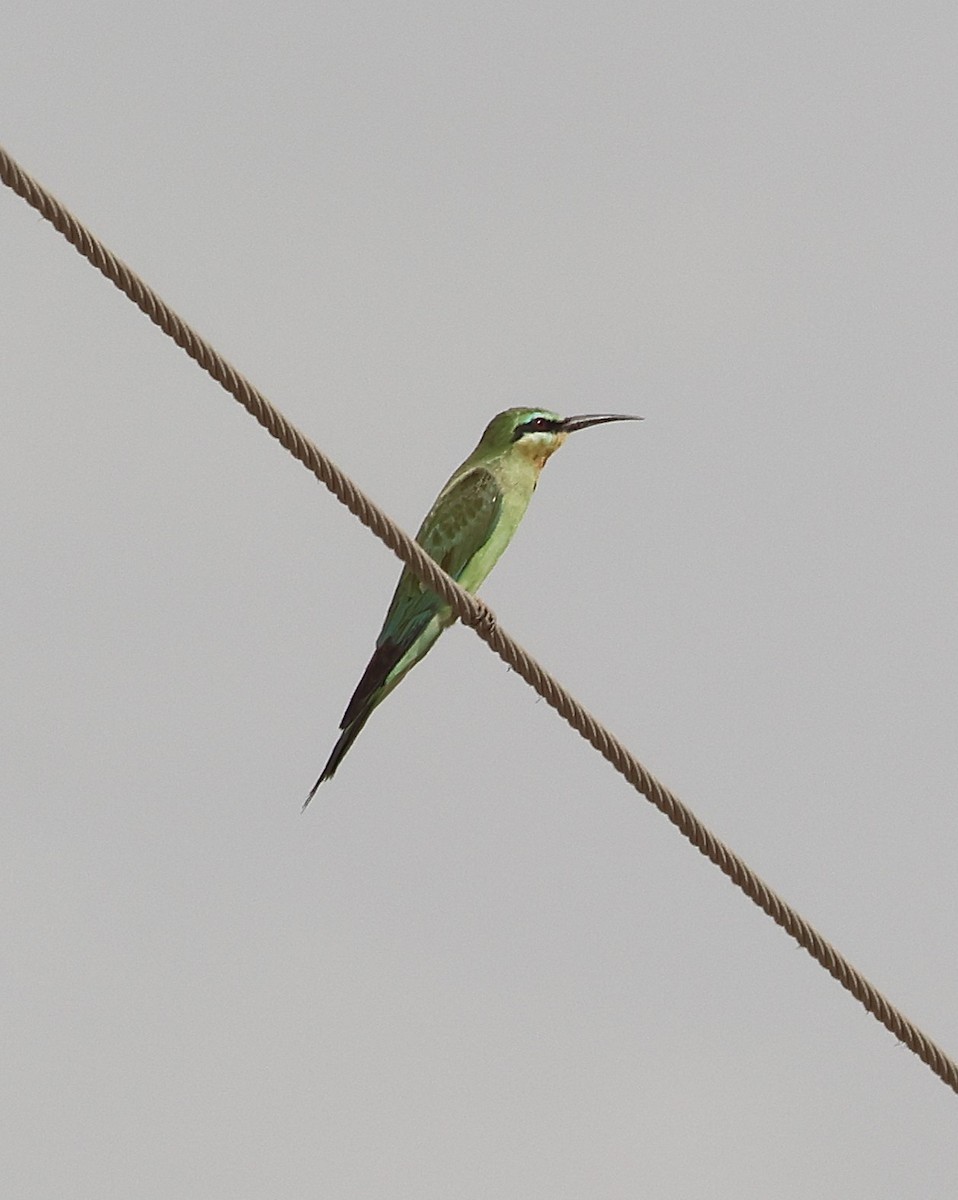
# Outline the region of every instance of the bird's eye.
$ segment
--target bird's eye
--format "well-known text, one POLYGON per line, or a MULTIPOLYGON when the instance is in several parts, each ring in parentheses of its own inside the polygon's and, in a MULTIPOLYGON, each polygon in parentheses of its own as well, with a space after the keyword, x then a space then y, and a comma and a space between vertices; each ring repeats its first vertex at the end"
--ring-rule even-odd
POLYGON ((555 429, 556 423, 548 418, 542 416, 533 418, 526 422, 521 426, 521 434, 540 432, 549 432, 555 429))

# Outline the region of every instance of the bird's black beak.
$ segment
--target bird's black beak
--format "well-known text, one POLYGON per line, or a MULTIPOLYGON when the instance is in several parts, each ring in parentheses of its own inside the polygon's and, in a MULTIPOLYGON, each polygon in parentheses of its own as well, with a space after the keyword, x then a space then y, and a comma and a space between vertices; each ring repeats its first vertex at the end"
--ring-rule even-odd
POLYGON ((565 433, 577 431, 591 426, 609 422, 642 420, 642 417, 623 415, 601 414, 571 416, 564 419, 561 426, 561 431, 565 433))

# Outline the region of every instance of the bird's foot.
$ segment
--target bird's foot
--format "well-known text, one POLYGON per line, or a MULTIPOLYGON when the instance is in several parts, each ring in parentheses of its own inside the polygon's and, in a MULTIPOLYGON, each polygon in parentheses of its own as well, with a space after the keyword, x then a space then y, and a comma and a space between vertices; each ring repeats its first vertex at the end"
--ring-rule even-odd
POLYGON ((486 636, 490 636, 497 628, 497 619, 493 611, 481 599, 473 598, 476 611, 473 617, 464 622, 486 636))

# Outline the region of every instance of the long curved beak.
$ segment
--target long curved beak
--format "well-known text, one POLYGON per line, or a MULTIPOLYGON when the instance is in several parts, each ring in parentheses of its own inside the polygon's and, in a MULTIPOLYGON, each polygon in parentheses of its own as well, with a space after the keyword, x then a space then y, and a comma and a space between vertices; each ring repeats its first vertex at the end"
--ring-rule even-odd
POLYGON ((598 424, 620 421, 633 421, 642 420, 642 417, 623 415, 601 414, 571 416, 562 421, 562 432, 566 433, 580 430, 598 424))

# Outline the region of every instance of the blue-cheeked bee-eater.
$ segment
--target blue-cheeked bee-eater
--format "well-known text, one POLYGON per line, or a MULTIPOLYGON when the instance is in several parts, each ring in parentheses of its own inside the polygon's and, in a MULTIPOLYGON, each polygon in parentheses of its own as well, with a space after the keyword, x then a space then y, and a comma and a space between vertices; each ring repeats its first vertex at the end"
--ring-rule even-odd
MULTIPOLYGON (((642 418, 607 414, 580 415, 564 418, 544 409, 512 408, 492 418, 474 451, 450 477, 422 523, 416 539, 426 552, 467 591, 476 592, 511 540, 526 511, 543 466, 571 433, 597 424, 642 418)), ((456 618, 450 606, 425 587, 407 567, 402 573, 371 658, 342 718, 340 736, 321 775, 305 800, 304 809, 324 780, 330 779, 372 713, 456 618)))

